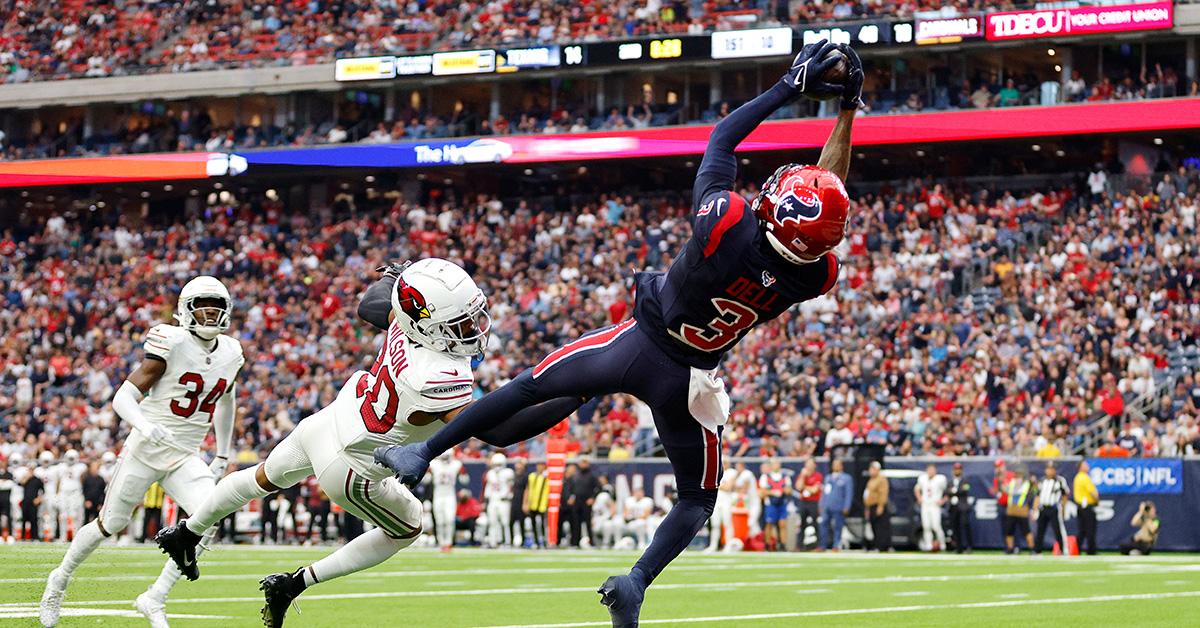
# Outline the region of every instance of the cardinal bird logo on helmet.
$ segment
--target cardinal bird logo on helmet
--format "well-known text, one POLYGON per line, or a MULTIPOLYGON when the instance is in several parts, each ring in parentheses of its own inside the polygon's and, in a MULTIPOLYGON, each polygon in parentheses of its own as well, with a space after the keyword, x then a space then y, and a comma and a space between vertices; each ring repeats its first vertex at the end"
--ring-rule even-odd
POLYGON ((797 187, 785 194, 775 206, 775 220, 781 225, 789 221, 797 222, 817 220, 821 213, 821 202, 815 190, 807 187, 797 187))
POLYGON ((411 319, 416 320, 424 318, 430 318, 431 316, 427 306, 425 297, 416 289, 407 283, 402 279, 398 279, 398 300, 403 310, 411 319))

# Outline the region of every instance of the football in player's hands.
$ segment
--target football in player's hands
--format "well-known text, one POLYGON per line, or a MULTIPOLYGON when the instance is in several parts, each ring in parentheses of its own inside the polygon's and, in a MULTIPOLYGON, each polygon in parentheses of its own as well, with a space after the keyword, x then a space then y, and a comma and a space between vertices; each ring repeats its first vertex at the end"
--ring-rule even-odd
MULTIPOLYGON (((822 57, 822 61, 832 62, 831 66, 820 76, 820 80, 831 85, 844 86, 850 70, 850 62, 846 54, 837 49, 832 49, 822 57)), ((842 93, 820 92, 807 94, 814 99, 823 100, 830 100, 841 97, 842 93)))

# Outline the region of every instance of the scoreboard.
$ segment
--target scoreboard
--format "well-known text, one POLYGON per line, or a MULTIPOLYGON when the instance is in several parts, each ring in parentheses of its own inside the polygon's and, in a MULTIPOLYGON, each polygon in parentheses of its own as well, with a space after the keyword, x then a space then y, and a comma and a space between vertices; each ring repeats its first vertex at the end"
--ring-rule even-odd
POLYGON ((336 63, 336 81, 374 80, 429 75, 434 76, 501 73, 568 67, 609 67, 627 65, 663 65, 686 62, 791 56, 805 44, 823 38, 860 47, 912 44, 914 30, 912 22, 879 21, 854 23, 822 28, 802 28, 782 27, 738 30, 697 35, 678 34, 628 40, 455 51, 385 57, 339 59, 336 63))

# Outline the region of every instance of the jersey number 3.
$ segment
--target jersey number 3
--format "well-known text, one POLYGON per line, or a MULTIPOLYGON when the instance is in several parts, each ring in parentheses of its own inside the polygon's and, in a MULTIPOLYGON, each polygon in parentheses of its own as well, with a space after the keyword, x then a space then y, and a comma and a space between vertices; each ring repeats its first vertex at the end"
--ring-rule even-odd
POLYGON ((203 376, 193 372, 188 372, 181 375, 178 381, 180 385, 188 388, 183 397, 187 403, 180 403, 180 399, 173 399, 170 405, 171 410, 175 415, 185 418, 191 417, 198 410, 208 413, 211 418, 216 408, 216 402, 225 394, 228 385, 224 378, 220 378, 201 402, 201 397, 204 392, 205 384, 203 376))
POLYGON ((670 330, 671 334, 688 345, 705 352, 719 351, 737 340, 740 334, 754 325, 758 319, 758 314, 746 305, 730 299, 719 297, 711 300, 719 315, 714 318, 703 328, 685 323, 681 325, 678 331, 670 330))

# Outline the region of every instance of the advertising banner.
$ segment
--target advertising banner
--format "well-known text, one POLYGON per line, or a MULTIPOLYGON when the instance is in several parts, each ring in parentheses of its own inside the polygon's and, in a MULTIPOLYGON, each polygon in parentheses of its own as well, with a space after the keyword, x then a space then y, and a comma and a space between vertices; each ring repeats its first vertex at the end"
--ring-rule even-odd
MULTIPOLYGON (((1180 494, 1143 496, 1108 492, 1100 487, 1100 504, 1096 507, 1098 544, 1101 550, 1113 551, 1132 536, 1135 530, 1131 523, 1143 500, 1154 501, 1161 524, 1161 531, 1155 550, 1200 551, 1200 526, 1195 525, 1195 504, 1200 503, 1200 460, 1177 460, 1149 460, 1145 462, 1173 462, 1179 464, 1180 494)), ((920 516, 915 506, 913 493, 917 477, 930 461, 934 461, 938 472, 950 478, 955 458, 885 458, 884 469, 890 485, 890 507, 895 543, 911 548, 919 535, 920 516)), ((975 548, 1002 548, 1004 543, 1000 513, 993 490, 994 458, 961 458, 972 497, 970 524, 975 548)), ((675 484, 670 464, 664 459, 637 459, 615 463, 597 461, 592 463, 592 473, 609 477, 618 501, 627 498, 634 488, 643 488, 646 494, 658 500, 668 496, 675 484)), ((862 534, 861 505, 857 502, 846 522, 851 539, 860 539, 862 534)), ((480 493, 486 463, 466 463, 473 492, 480 493)), ((1045 460, 1008 461, 1009 468, 1020 466, 1037 476, 1044 474, 1045 460)), ((1065 460, 1056 462, 1059 475, 1072 484, 1078 462, 1065 460)), ((1065 525, 1068 535, 1078 535, 1078 520, 1071 507, 1065 525)), ((798 473, 802 465, 798 459, 784 462, 785 469, 798 473)), ((866 474, 865 464, 860 470, 849 464, 846 472, 866 474)), ((821 473, 828 473, 828 460, 818 460, 821 473)), ((749 462, 746 467, 758 474, 760 462, 749 462)), ((1053 545, 1052 533, 1046 532, 1046 549, 1053 545)), ((949 534, 950 526, 944 520, 943 527, 949 534)), ((1023 540, 1018 547, 1025 550, 1023 540)))
POLYGON ((432 55, 432 74, 436 76, 476 74, 494 72, 496 65, 496 52, 492 50, 473 50, 469 51, 440 52, 432 55))
POLYGON ((390 79, 396 77, 395 56, 381 56, 379 57, 355 58, 338 59, 335 63, 335 81, 348 81, 390 79))
POLYGON ((968 39, 978 39, 984 36, 983 15, 973 14, 951 18, 917 19, 915 40, 918 45, 955 43, 968 39))
POLYGON ((1156 494, 1181 494, 1184 489, 1183 482, 1182 461, 1167 459, 1119 459, 1103 458, 1088 460, 1090 468, 1089 475, 1102 494, 1133 494, 1137 495, 1156 494))
POLYGON ((1075 36, 1114 32, 1123 32, 1173 28, 1173 3, 1168 0, 1138 4, 1094 6, 990 13, 986 17, 986 39, 996 41, 1035 38, 1075 36))

